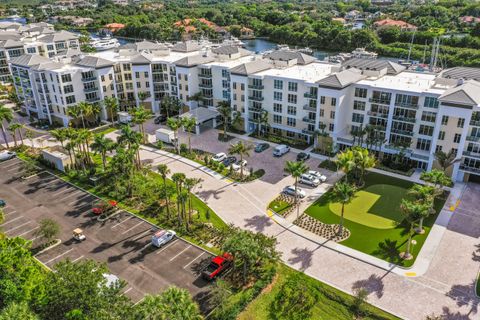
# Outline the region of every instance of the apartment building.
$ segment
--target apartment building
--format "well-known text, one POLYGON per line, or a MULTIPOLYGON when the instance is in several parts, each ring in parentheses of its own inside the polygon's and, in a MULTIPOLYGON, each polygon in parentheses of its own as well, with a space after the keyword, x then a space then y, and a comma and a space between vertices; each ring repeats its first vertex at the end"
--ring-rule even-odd
MULTIPOLYGON (((142 105, 156 114, 162 111, 163 96, 175 96, 185 104, 184 112, 195 110, 211 110, 205 121, 215 121, 217 104, 223 101, 230 101, 233 110, 240 112, 245 132, 254 132, 262 122, 266 122, 271 133, 314 143, 318 130, 327 135, 336 149, 340 150, 357 143, 356 132, 373 125, 378 142, 368 147, 387 156, 403 152, 418 168, 429 169, 436 166, 434 154, 437 150, 449 151, 453 149, 461 160, 453 166, 452 175, 455 180, 477 179, 480 175, 480 68, 458 68, 448 69, 439 74, 412 72, 389 60, 351 59, 341 65, 327 63, 298 52, 285 50, 274 52, 261 56, 233 46, 206 47, 194 42, 183 42, 172 46, 145 41, 123 46, 117 50, 85 55, 70 49, 65 55, 24 54, 10 60, 10 68, 17 91, 25 103, 26 111, 38 117, 69 125, 68 108, 83 100, 99 104, 107 96, 116 97, 123 108, 142 105)), ((102 108, 101 118, 107 119, 107 112, 102 108)))

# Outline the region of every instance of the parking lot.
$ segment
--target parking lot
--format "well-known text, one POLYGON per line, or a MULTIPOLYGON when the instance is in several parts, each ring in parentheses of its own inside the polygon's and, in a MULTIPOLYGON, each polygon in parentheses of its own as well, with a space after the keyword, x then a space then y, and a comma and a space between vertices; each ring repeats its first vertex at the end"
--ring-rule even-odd
POLYGON ((172 285, 188 289, 205 312, 205 301, 209 288, 208 283, 199 277, 199 272, 211 257, 210 253, 180 238, 176 238, 160 249, 151 245, 151 237, 156 228, 143 220, 126 212, 122 211, 107 221, 101 222, 91 212, 92 204, 97 200, 94 196, 75 187, 47 172, 43 172, 27 179, 21 179, 23 168, 23 162, 17 159, 13 159, 0 163, 0 186, 0 199, 4 199, 8 205, 4 208, 5 220, 0 227, 5 234, 10 237, 19 236, 32 241, 34 247, 39 245, 42 240, 37 234, 40 219, 51 218, 58 222, 61 228, 60 238, 61 244, 37 255, 38 259, 49 268, 53 268, 56 263, 66 259, 77 262, 85 258, 107 263, 111 273, 126 281, 127 285, 123 293, 132 298, 134 302, 140 301, 146 293, 157 294, 172 285), (80 243, 72 239, 72 231, 76 228, 82 228, 87 239, 80 243))

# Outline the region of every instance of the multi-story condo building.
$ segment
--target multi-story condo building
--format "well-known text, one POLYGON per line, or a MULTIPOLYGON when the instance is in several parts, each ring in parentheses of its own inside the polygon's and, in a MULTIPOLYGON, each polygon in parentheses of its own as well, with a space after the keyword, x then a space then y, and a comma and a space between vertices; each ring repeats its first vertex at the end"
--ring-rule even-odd
MULTIPOLYGON (((164 96, 175 96, 186 105, 183 111, 210 110, 211 117, 202 121, 212 120, 218 114, 215 110, 220 101, 230 101, 233 110, 240 112, 244 131, 249 132, 255 131, 265 118, 272 133, 314 143, 317 131, 329 136, 336 149, 342 149, 355 144, 362 144, 387 156, 402 152, 417 168, 430 169, 436 165, 434 154, 437 150, 449 151, 453 149, 460 161, 453 166, 452 175, 455 180, 477 179, 480 175, 480 69, 459 67, 445 70, 440 74, 412 72, 393 62, 382 60, 351 59, 341 65, 318 61, 312 57, 295 51, 277 51, 261 57, 241 48, 226 45, 209 49, 191 41, 169 46, 143 41, 123 46, 117 50, 85 55, 70 49, 62 55, 52 55, 39 51, 10 58, 10 70, 19 96, 24 101, 25 111, 38 117, 69 125, 68 108, 82 101, 100 103, 107 96, 117 97, 123 108, 141 105, 155 113, 162 112, 162 100, 164 96), (370 126, 375 128, 375 144, 367 138, 358 140, 356 133, 370 126)), ((101 118, 106 119, 109 115, 102 109, 101 118)))

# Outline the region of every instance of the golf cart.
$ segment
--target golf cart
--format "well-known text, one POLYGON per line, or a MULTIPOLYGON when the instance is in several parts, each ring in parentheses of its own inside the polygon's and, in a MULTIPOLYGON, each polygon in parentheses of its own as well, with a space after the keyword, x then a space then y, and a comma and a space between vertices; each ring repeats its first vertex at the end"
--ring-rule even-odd
POLYGON ((83 234, 83 230, 79 228, 77 228, 73 230, 73 238, 78 241, 80 242, 84 240, 86 240, 86 236, 83 234))

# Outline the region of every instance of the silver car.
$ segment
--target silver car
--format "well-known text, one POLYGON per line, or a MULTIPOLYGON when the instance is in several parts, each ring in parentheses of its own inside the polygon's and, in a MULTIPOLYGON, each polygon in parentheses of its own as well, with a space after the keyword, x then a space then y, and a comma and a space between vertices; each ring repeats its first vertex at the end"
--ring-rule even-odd
POLYGON ((16 155, 16 153, 11 151, 3 151, 1 152, 0 153, 0 162, 3 161, 5 161, 14 158, 16 155))

